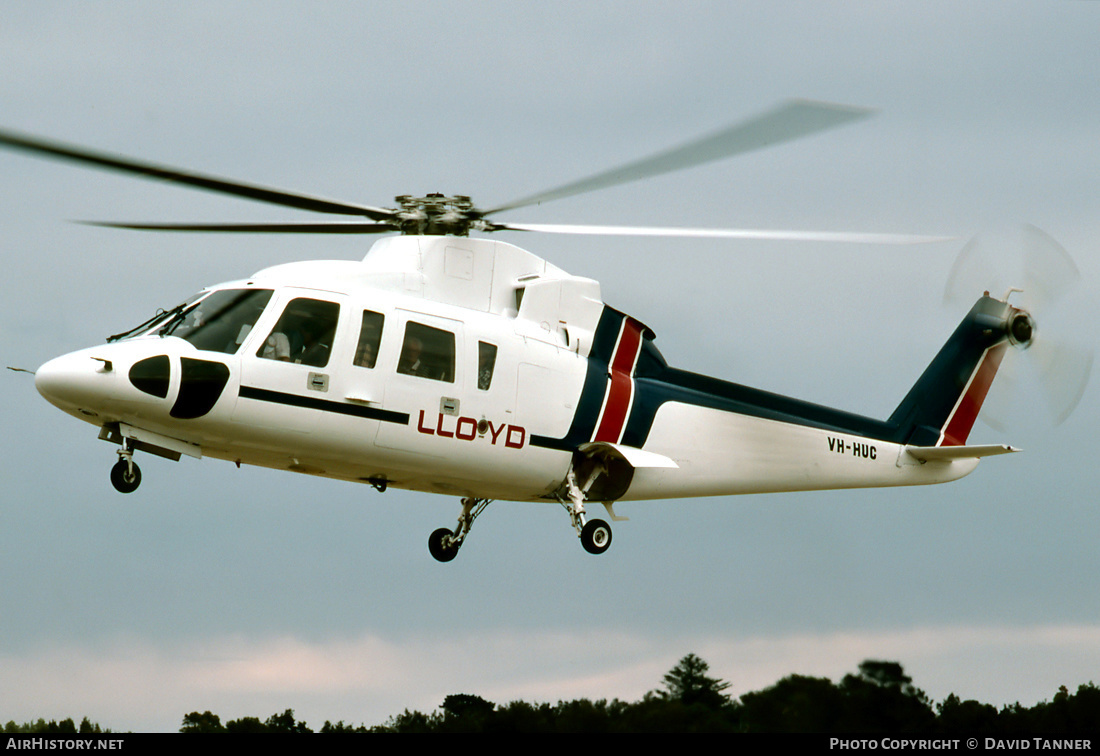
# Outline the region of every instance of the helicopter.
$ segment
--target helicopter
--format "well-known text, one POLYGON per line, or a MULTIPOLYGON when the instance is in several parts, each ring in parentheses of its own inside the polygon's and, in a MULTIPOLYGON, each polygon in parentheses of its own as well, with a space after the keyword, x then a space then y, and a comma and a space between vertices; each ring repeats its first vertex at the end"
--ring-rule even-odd
POLYGON ((339 221, 240 223, 91 222, 99 226, 150 231, 381 235, 361 260, 316 260, 271 266, 240 280, 216 284, 101 344, 53 358, 35 371, 35 387, 51 404, 99 429, 99 438, 119 447, 109 480, 121 493, 133 493, 142 482, 136 452, 172 459, 205 457, 368 484, 382 493, 391 487, 459 497, 462 506, 455 528, 437 528, 428 539, 429 553, 441 563, 454 559, 480 513, 493 501, 554 502, 562 506, 585 551, 601 555, 613 541, 609 522, 588 516, 587 505, 603 504, 608 521, 621 521, 614 504, 637 500, 944 483, 966 476, 985 457, 1018 451, 1009 445, 967 445, 968 436, 1006 352, 1031 346, 1037 330, 1029 310, 983 293, 887 420, 874 419, 670 367, 655 344, 655 333, 641 321, 604 303, 598 281, 573 275, 513 244, 474 235, 500 231, 903 244, 943 241, 951 237, 862 233, 531 224, 495 220, 496 214, 675 171, 802 138, 867 117, 873 111, 828 103, 790 100, 763 114, 676 148, 567 184, 482 210, 462 195, 399 195, 392 209, 330 200, 167 167, 11 131, 0 131, 0 147, 270 204, 351 218, 339 221))

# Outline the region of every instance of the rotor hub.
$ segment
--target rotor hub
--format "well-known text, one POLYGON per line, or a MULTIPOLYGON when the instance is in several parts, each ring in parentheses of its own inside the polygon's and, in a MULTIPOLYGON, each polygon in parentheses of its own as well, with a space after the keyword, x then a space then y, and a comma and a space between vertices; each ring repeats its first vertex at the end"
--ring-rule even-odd
POLYGON ((447 196, 440 193, 431 193, 421 197, 401 195, 394 198, 399 207, 397 211, 398 225, 402 234, 411 235, 448 235, 467 236, 471 229, 480 230, 484 224, 469 197, 464 195, 447 196))
POLYGON ((1033 341, 1036 329, 1034 321, 1030 314, 1022 310, 1018 310, 1010 316, 1007 325, 1008 337, 1011 343, 1022 348, 1027 348, 1033 341))

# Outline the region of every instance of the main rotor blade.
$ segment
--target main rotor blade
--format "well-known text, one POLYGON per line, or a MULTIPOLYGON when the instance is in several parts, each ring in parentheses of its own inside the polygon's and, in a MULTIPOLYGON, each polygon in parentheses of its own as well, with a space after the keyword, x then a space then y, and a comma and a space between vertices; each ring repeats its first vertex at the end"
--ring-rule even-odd
POLYGON ((847 232, 771 230, 759 229, 717 229, 662 227, 640 227, 552 224, 527 224, 503 223, 493 225, 493 230, 512 230, 563 234, 698 238, 717 238, 759 240, 827 242, 902 245, 951 241, 956 237, 923 235, 847 232))
POLYGON ((487 215, 634 181, 683 169, 794 140, 821 131, 870 116, 873 110, 835 104, 806 101, 792 101, 762 115, 684 145, 554 189, 525 197, 494 208, 483 213, 487 215))
POLYGON ((323 199, 190 172, 175 168, 147 163, 134 159, 114 156, 77 146, 55 142, 15 132, 0 130, 0 146, 130 174, 137 175, 267 203, 324 213, 363 216, 380 221, 392 219, 396 213, 390 210, 323 199))
POLYGON ((271 222, 249 223, 141 223, 86 221, 77 221, 85 225, 133 230, 201 232, 280 233, 322 234, 372 234, 399 231, 399 226, 384 223, 377 224, 357 222, 288 223, 271 222))

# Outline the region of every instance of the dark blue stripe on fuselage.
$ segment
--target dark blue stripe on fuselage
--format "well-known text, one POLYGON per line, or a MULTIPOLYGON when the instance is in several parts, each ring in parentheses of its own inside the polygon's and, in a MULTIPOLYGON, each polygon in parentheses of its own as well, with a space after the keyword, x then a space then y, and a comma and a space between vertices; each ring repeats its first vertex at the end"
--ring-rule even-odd
POLYGON ((400 424, 408 425, 410 417, 408 413, 399 412, 344 403, 251 387, 241 386, 238 395, 243 398, 323 411, 400 424))
POLYGON ((689 372, 672 368, 666 368, 655 376, 635 376, 636 394, 634 406, 622 439, 624 445, 642 448, 646 442, 657 412, 665 402, 676 402, 775 421, 879 439, 886 439, 896 434, 897 428, 886 422, 689 372))
MULTIPOLYGON (((985 296, 977 302, 888 420, 884 421, 669 367, 652 340, 652 333, 647 331, 634 375, 635 395, 621 443, 638 448, 644 448, 658 410, 668 401, 902 444, 934 445, 940 431, 986 349, 1004 338, 1006 304, 985 296)), ((570 451, 591 440, 607 386, 608 367, 624 315, 606 306, 596 332, 583 390, 569 432, 561 439, 532 435, 531 445, 570 451)))

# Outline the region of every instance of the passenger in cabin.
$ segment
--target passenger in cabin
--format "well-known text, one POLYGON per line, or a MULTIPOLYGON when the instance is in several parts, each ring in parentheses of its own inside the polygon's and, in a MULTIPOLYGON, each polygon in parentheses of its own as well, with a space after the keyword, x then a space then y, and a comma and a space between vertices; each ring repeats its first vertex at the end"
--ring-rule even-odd
POLYGON ((207 320, 201 306, 195 308, 190 315, 189 319, 184 324, 180 330, 186 331, 200 328, 206 324, 207 320))
POLYGON ((272 359, 280 361, 290 361, 290 343, 288 337, 283 333, 279 331, 274 331, 268 336, 260 356, 267 359, 272 359))
POLYGON ((357 366, 367 368, 374 368, 376 363, 384 318, 382 314, 364 309, 363 313, 359 339, 353 363, 357 366))
POLYGON ((497 350, 497 346, 484 342, 479 342, 478 390, 489 390, 491 384, 495 363, 497 350))
POLYGON ((405 341, 401 358, 398 367, 398 372, 405 374, 423 377, 430 377, 426 371, 426 367, 422 361, 421 357, 423 348, 422 342, 417 337, 410 337, 405 341))
POLYGON ((354 360, 354 364, 361 367, 374 368, 375 360, 372 344, 368 342, 363 342, 359 344, 354 360))
POLYGON ((410 321, 406 328, 404 341, 397 371, 403 374, 447 382, 454 382, 455 349, 455 337, 453 333, 410 321))
POLYGON ((329 323, 311 320, 303 324, 303 329, 301 333, 302 346, 300 352, 300 357, 295 361, 304 364, 321 368, 327 364, 331 347, 333 329, 329 323))

